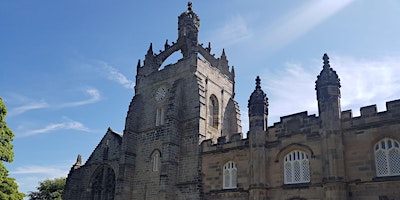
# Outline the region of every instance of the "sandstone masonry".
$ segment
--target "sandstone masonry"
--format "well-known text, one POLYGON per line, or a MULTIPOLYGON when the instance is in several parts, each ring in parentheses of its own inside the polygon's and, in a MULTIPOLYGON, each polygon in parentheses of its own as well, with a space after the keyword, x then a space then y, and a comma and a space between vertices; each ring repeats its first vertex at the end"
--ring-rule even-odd
POLYGON ((198 42, 200 19, 193 11, 189 2, 188 9, 178 17, 178 39, 171 44, 166 41, 163 50, 155 54, 151 44, 143 62, 139 61, 137 67, 135 94, 129 106, 123 135, 116 133, 110 127, 87 161, 83 164, 80 155, 68 174, 63 200, 124 200, 128 199, 213 200, 227 199, 246 200, 288 199, 292 200, 315 199, 347 199, 351 200, 366 199, 400 199, 400 99, 386 103, 387 111, 377 112, 375 104, 361 108, 361 116, 353 117, 351 111, 341 111, 340 78, 330 65, 328 54, 323 56, 323 67, 316 81, 316 91, 319 111, 318 116, 303 112, 281 117, 280 121, 268 127, 268 99, 261 87, 261 79, 257 77, 254 91, 250 96, 248 104, 249 130, 247 138, 243 138, 238 103, 234 100, 235 92, 235 70, 229 64, 224 50, 219 58, 211 53, 211 44, 205 47, 198 42), (177 63, 160 68, 163 62, 171 55, 179 50, 183 56, 177 63))

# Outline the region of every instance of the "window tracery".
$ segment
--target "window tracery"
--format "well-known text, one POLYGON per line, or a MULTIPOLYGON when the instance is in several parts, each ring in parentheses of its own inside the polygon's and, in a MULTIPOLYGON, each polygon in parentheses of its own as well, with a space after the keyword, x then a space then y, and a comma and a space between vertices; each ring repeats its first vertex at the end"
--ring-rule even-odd
POLYGON ((376 174, 378 177, 389 176, 396 176, 400 175, 400 147, 399 142, 393 139, 389 138, 385 138, 376 143, 374 147, 375 157, 376 174))
POLYGON ((228 189, 237 188, 237 170, 236 163, 232 161, 228 161, 223 167, 223 189, 228 189))
POLYGON ((92 200, 96 200, 107 199, 112 200, 114 199, 115 187, 115 175, 114 171, 110 166, 106 165, 103 165, 99 167, 98 168, 92 176, 91 184, 91 198, 92 200))
POLYGON ((290 184, 305 183, 310 182, 310 172, 309 159, 308 155, 304 152, 299 150, 294 150, 286 155, 284 158, 284 183, 286 184, 290 184))

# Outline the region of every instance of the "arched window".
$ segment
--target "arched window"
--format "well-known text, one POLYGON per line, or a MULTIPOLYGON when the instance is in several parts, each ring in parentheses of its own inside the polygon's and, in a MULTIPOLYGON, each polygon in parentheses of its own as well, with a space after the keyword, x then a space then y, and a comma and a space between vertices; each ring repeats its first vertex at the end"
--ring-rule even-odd
POLYGON ((115 187, 115 175, 114 171, 110 166, 106 165, 101 165, 103 166, 98 167, 92 176, 90 185, 91 187, 91 197, 90 199, 94 200, 98 200, 107 199, 112 200, 114 199, 115 187))
POLYGON ((219 120, 219 106, 218 101, 215 95, 211 95, 209 101, 209 125, 215 128, 218 128, 219 120))
POLYGON ((399 142, 393 139, 387 138, 385 138, 376 143, 374 149, 375 153, 375 157, 376 173, 378 177, 387 176, 396 176, 400 175, 400 149, 399 142))
POLYGON ((237 186, 237 172, 236 163, 232 161, 228 161, 223 167, 223 189, 229 189, 236 188, 237 186))
POLYGON ((290 184, 305 183, 310 182, 310 173, 309 158, 308 156, 305 152, 297 150, 294 150, 286 155, 284 158, 284 183, 286 184, 290 184))
POLYGON ((165 109, 163 107, 159 107, 158 109, 157 107, 156 114, 156 126, 164 125, 165 123, 165 109))
POLYGON ((151 157, 152 163, 152 171, 159 171, 160 169, 160 152, 158 151, 154 151, 151 157))

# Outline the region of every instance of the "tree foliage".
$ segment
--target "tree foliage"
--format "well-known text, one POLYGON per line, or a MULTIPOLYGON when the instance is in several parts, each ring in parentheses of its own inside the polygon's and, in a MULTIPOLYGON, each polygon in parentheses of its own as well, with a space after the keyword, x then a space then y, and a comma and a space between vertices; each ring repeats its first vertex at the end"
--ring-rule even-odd
POLYGON ((18 186, 14 178, 8 177, 8 169, 4 166, 3 162, 12 162, 14 156, 13 149, 13 145, 10 143, 13 141, 14 135, 7 125, 5 121, 5 117, 7 113, 7 108, 0 97, 0 200, 22 200, 25 195, 22 193, 18 192, 18 186))
POLYGON ((7 111, 6 107, 1 98, 0 99, 0 144, 1 142, 0 149, 0 160, 3 161, 8 162, 12 162, 13 160, 14 154, 12 150, 13 150, 13 146, 11 143, 13 140, 14 135, 10 129, 8 127, 5 121, 5 117, 7 113, 7 111))
POLYGON ((65 184, 66 184, 66 178, 62 177, 64 178, 46 179, 45 181, 39 182, 39 186, 37 187, 37 191, 28 193, 28 196, 30 200, 62 200, 62 196, 65 184))

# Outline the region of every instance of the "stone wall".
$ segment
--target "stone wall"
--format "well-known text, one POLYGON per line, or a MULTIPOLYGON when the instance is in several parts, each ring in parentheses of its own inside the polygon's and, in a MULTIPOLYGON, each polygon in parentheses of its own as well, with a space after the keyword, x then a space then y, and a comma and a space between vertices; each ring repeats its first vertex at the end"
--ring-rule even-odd
MULTIPOLYGON (((268 157, 265 167, 267 171, 265 178, 268 186, 256 190, 267 194, 266 199, 394 199, 400 198, 400 192, 396 188, 400 187, 400 180, 399 176, 377 177, 375 163, 374 145, 383 138, 390 138, 400 141, 399 133, 400 129, 400 100, 387 102, 387 111, 377 112, 376 106, 368 106, 361 108, 361 116, 353 117, 350 111, 342 111, 342 119, 341 134, 327 137, 343 137, 344 161, 343 165, 346 177, 342 180, 330 180, 323 177, 323 159, 322 161, 324 135, 320 127, 319 118, 314 115, 309 116, 306 112, 299 113, 283 117, 265 132, 267 136, 265 143, 265 153, 268 157), (311 178, 310 183, 296 184, 284 184, 283 157, 293 150, 300 150, 305 152, 309 155, 311 178)), ((249 139, 239 139, 229 141, 222 137, 215 144, 210 140, 202 142, 202 171, 205 199, 248 199, 251 190, 250 183, 250 172, 251 168, 249 139), (237 163, 238 171, 238 178, 237 189, 222 189, 223 173, 222 168, 225 163, 231 160, 237 163)))

